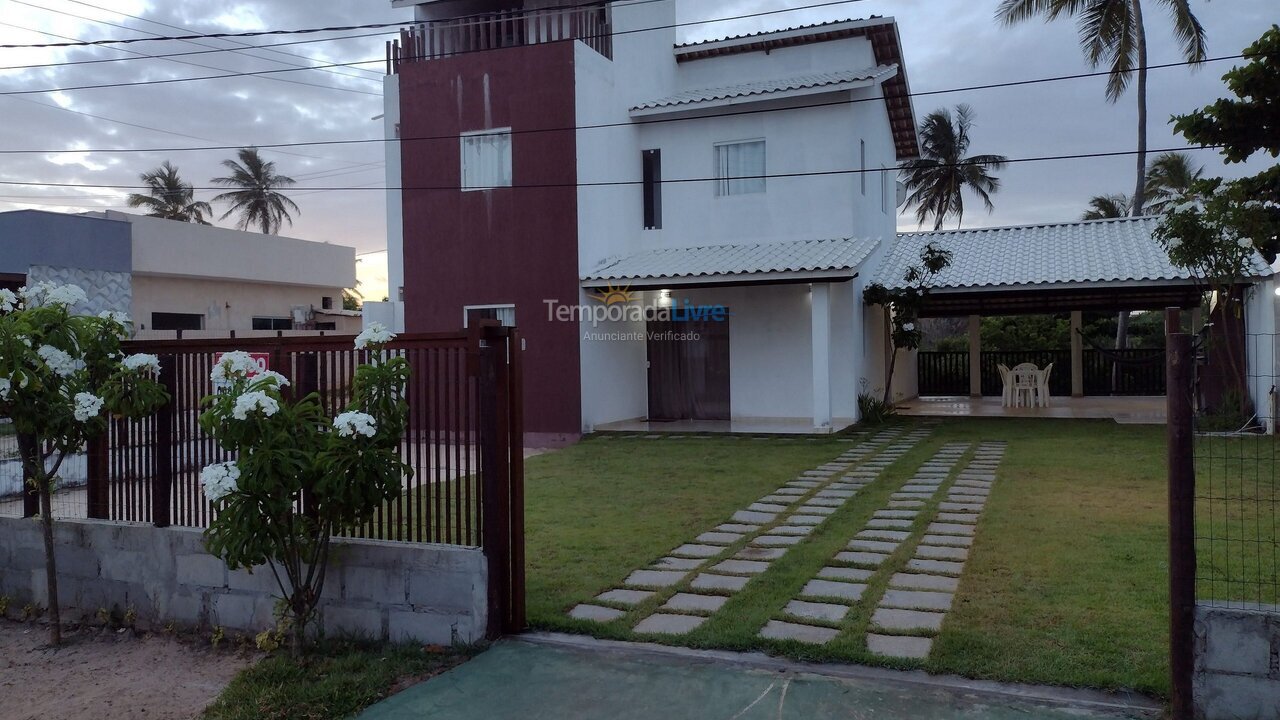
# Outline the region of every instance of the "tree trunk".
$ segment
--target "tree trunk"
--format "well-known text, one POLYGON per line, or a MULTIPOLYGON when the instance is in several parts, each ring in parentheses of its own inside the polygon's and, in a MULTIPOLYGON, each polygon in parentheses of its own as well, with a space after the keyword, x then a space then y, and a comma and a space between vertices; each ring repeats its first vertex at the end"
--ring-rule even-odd
POLYGON ((54 646, 60 645, 61 639, 60 612, 57 584, 57 573, 55 560, 50 480, 41 473, 34 476, 40 480, 39 494, 41 507, 41 522, 44 542, 48 603, 50 624, 50 644, 54 646))
POLYGON ((1137 177, 1131 204, 1131 216, 1136 217, 1143 215, 1146 196, 1145 184, 1146 176, 1147 134, 1147 46, 1142 11, 1142 4, 1140 0, 1133 0, 1133 10, 1136 32, 1137 73, 1136 88, 1138 108, 1137 149, 1136 161, 1137 177))
MULTIPOLYGON (((1127 334, 1130 314, 1129 311, 1122 311, 1118 314, 1117 321, 1117 326, 1115 344, 1115 348, 1118 352, 1127 348, 1127 334)), ((1117 361, 1113 361, 1111 380, 1111 394, 1117 394, 1119 390, 1121 364, 1117 361)))

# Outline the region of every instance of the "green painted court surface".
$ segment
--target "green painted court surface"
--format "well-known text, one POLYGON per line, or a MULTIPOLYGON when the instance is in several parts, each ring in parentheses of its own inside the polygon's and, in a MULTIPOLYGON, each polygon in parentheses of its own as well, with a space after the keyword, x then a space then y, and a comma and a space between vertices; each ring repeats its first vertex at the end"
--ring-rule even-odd
POLYGON ((750 668, 724 661, 700 661, 689 658, 551 647, 521 642, 504 642, 451 671, 413 687, 363 712, 361 720, 420 720, 426 718, 456 720, 546 719, 567 720, 830 720, 852 718, 882 720, 1073 720, 1126 717, 1074 709, 1054 709, 1025 704, 992 704, 991 696, 968 695, 947 688, 835 678, 750 668))

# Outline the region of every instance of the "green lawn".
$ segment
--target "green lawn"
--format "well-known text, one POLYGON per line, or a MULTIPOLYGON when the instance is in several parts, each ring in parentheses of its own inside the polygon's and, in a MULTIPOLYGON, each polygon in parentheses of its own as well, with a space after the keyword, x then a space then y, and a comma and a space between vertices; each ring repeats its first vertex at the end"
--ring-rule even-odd
MULTIPOLYGON (((735 649, 761 649, 793 657, 915 667, 868 654, 863 639, 873 604, 883 591, 888 573, 878 573, 835 641, 823 647, 760 640, 755 634, 863 525, 898 483, 942 444, 951 441, 1005 440, 1010 443, 954 603, 924 669, 982 678, 1110 688, 1133 688, 1162 695, 1167 693, 1167 579, 1163 428, 1126 426, 1100 421, 970 419, 945 422, 810 536, 734 597, 703 626, 672 644, 735 649)), ((603 625, 568 619, 567 609, 621 583, 631 570, 643 567, 805 470, 830 460, 850 446, 848 438, 751 440, 724 438, 658 439, 593 437, 560 452, 529 459, 526 471, 530 622, 537 628, 589 633, 601 637, 634 639, 629 628, 674 591, 662 592, 623 619, 603 625)), ((912 541, 897 550, 909 554, 912 541)))

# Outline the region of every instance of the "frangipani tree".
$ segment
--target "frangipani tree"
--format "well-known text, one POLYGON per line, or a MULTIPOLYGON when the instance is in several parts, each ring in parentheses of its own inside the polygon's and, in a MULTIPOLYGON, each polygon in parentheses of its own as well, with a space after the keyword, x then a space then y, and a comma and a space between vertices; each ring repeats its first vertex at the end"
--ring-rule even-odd
POLYGON ((295 654, 300 653, 323 590, 333 535, 351 531, 369 520, 379 506, 396 498, 412 469, 400 459, 399 450, 407 419, 407 405, 403 398, 409 374, 408 361, 385 350, 394 335, 376 323, 357 337, 356 348, 367 352, 368 363, 358 366, 352 386, 352 399, 346 411, 331 419, 326 417, 316 392, 295 401, 282 392, 289 382, 276 372, 260 372, 250 355, 240 352, 226 353, 211 374, 218 392, 204 399, 200 426, 238 460, 205 467, 201 474, 203 490, 218 511, 206 534, 207 548, 234 569, 252 569, 264 565, 272 572, 284 602, 295 654))
POLYGON ((120 341, 128 335, 128 317, 107 311, 98 316, 75 315, 73 309, 87 301, 84 291, 77 286, 40 283, 17 292, 0 289, 0 415, 11 419, 18 434, 22 466, 32 488, 38 495, 44 542, 51 645, 61 642, 61 619, 58 598, 51 495, 56 488, 59 472, 68 456, 81 452, 87 440, 107 430, 107 415, 137 417, 150 413, 169 399, 167 393, 157 381, 160 361, 153 355, 122 356, 120 341))
POLYGON ((891 347, 882 403, 888 405, 891 399, 892 380, 899 350, 912 350, 918 348, 922 339, 922 333, 918 325, 919 314, 930 283, 936 275, 951 265, 953 253, 930 243, 920 250, 920 264, 908 267, 903 278, 905 285, 900 288, 890 289, 879 283, 873 283, 864 289, 863 299, 867 305, 880 305, 884 314, 884 324, 887 344, 891 347))

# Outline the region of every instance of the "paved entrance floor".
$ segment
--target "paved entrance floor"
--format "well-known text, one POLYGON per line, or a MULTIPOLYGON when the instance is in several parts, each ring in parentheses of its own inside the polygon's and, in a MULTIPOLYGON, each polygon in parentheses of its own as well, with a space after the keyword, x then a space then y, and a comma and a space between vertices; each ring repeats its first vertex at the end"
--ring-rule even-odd
POLYGON ((873 719, 878 720, 1073 720, 1156 716, 1159 708, 1142 698, 1125 698, 1094 692, 993 684, 862 667, 805 665, 772 659, 762 655, 708 652, 552 636, 529 641, 506 640, 468 663, 383 701, 358 717, 362 720, 418 720, 425 717, 458 720, 546 719, 551 720, 797 720, 873 719))

